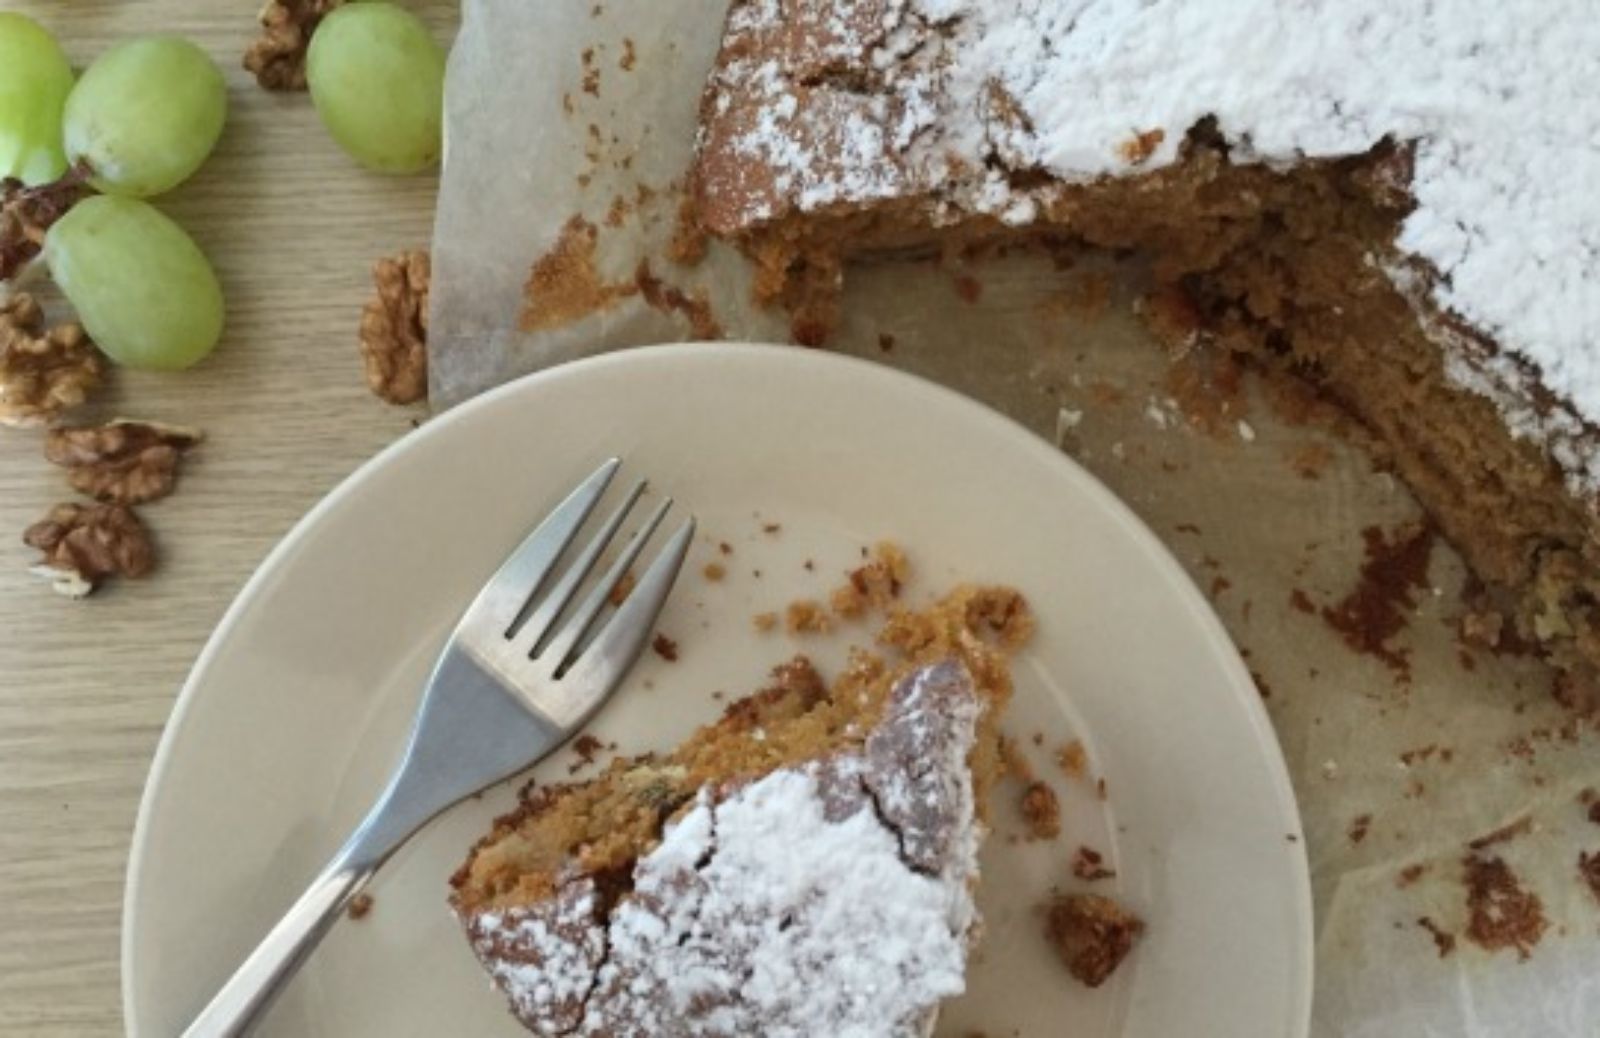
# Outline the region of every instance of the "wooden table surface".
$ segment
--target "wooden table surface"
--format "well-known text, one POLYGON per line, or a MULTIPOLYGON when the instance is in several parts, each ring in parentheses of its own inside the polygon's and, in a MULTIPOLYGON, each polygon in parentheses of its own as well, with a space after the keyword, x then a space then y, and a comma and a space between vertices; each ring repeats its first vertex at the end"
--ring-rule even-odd
MULTIPOLYGON (((85 602, 63 600, 26 572, 34 553, 20 544, 20 532, 53 504, 73 497, 60 472, 42 460, 38 431, 0 431, 0 1034, 117 1034, 121 1025, 118 950, 124 871, 139 798, 154 750, 184 677, 218 617, 268 550, 315 501, 374 452, 406 433, 420 412, 388 406, 366 392, 354 335, 375 257, 428 241, 437 182, 433 175, 392 178, 363 173, 323 133, 306 94, 268 95, 240 68, 240 57, 255 33, 259 0, 199 4, 177 0, 6 0, 2 8, 30 14, 48 26, 80 68, 114 42, 144 33, 180 34, 204 46, 228 76, 229 122, 216 153, 196 177, 157 203, 193 234, 219 270, 229 307, 227 330, 215 355, 190 372, 158 376, 118 372, 86 416, 114 414, 201 426, 209 438, 189 462, 177 494, 144 510, 160 549, 160 570, 147 581, 110 586, 85 602)), ((456 3, 405 1, 447 39, 458 15, 456 3)))

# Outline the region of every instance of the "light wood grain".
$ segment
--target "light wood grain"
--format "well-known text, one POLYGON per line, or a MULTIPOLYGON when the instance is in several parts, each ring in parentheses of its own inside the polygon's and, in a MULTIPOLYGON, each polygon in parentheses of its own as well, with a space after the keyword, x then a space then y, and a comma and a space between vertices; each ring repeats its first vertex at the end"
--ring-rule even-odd
MULTIPOLYGON (((162 568, 150 581, 113 586, 84 603, 60 599, 26 573, 32 553, 19 542, 20 531, 56 501, 72 497, 59 472, 41 460, 38 433, 0 430, 0 446, 0 1034, 111 1034, 122 1030, 117 959, 123 876, 139 796, 158 738, 186 672, 219 616, 270 546, 322 495, 375 451, 408 432, 419 413, 387 406, 366 393, 355 343, 355 328, 375 257, 428 240, 437 181, 433 176, 386 178, 364 173, 347 160, 321 129, 306 95, 266 95, 238 65, 254 33, 258 1, 102 0, 8 0, 4 8, 30 14, 51 28, 80 67, 117 39, 156 32, 181 34, 201 44, 227 73, 232 111, 218 151, 197 177, 158 203, 196 237, 218 267, 230 305, 227 331, 217 354, 189 373, 159 376, 119 373, 96 410, 200 425, 210 436, 187 470, 179 493, 145 511, 159 542, 162 568)), ((445 39, 457 20, 456 3, 410 2, 445 39)))

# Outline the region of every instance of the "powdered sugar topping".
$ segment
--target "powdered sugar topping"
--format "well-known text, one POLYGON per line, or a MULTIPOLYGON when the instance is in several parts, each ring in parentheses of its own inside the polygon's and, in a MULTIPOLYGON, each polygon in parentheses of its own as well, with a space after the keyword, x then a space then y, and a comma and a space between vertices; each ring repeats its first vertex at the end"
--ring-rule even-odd
MULTIPOLYGON (((1044 170, 1067 182, 1152 169, 1173 162, 1186 130, 1212 116, 1239 160, 1285 165, 1307 158, 1361 154, 1388 137, 1413 146, 1415 210, 1403 221, 1397 246, 1438 273, 1426 289, 1433 304, 1494 338, 1587 421, 1600 422, 1600 296, 1600 141, 1592 86, 1600 77, 1600 19, 1586 0, 1543 0, 1519 6, 1476 0, 1401 3, 1361 0, 856 0, 829 4, 827 52, 784 74, 784 89, 825 87, 842 67, 870 70, 875 82, 833 90, 842 103, 860 106, 858 119, 840 119, 848 161, 779 114, 746 135, 745 146, 771 159, 784 178, 776 197, 753 185, 750 212, 773 216, 784 203, 809 211, 938 185, 951 206, 1022 223, 1034 210, 990 165, 1044 170), (1163 133, 1151 147, 1129 150, 1129 140, 1153 129, 1163 133)), ((769 3, 738 5, 731 28, 751 33, 797 15, 769 3)), ((730 82, 743 75, 736 62, 718 73, 730 82)), ((1522 422, 1518 431, 1540 435, 1542 424, 1522 422)), ((799 10, 822 0, 797 0, 799 10)))
MULTIPOLYGON (((779 1038, 908 1038, 924 1034, 942 999, 963 991, 966 951, 977 919, 971 896, 979 837, 968 760, 981 707, 971 677, 954 662, 920 669, 894 689, 887 713, 861 750, 775 772, 732 790, 704 789, 635 868, 632 889, 603 921, 594 918, 582 931, 517 922, 514 931, 539 947, 537 973, 484 959, 524 1020, 541 1033, 620 1037, 677 1034, 722 1038, 758 1034, 779 1038), (583 1014, 547 1031, 547 1001, 581 989, 583 1014), (605 946, 601 962, 588 955, 595 939, 605 946)), ((474 920, 475 947, 482 957, 489 948, 476 938, 506 925, 505 916, 474 920)))

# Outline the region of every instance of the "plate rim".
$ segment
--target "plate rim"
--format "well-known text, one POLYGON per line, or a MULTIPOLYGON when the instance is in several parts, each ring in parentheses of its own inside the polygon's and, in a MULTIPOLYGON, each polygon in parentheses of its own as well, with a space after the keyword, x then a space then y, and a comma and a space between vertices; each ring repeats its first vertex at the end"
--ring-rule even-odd
POLYGON ((699 341, 631 347, 574 359, 514 378, 431 417, 424 424, 382 448, 337 482, 280 537, 237 591, 188 670, 165 723, 142 788, 129 845, 119 925, 119 984, 124 1028, 133 1035, 136 1028, 133 975, 136 896, 143 874, 151 815, 205 677, 264 588, 292 558, 312 531, 397 457, 461 423, 475 421, 501 399, 606 368, 717 354, 764 357, 763 363, 855 367, 862 375, 899 383, 945 405, 964 410, 1001 433, 1020 450, 1032 451, 1048 463, 1064 467, 1088 495, 1117 519, 1156 563, 1176 579, 1186 605, 1210 638, 1225 648, 1220 663, 1265 753, 1273 779, 1272 794, 1295 834, 1293 908, 1305 931, 1293 968, 1297 983, 1293 1038, 1309 1035, 1314 988, 1315 924, 1309 862, 1300 807, 1278 736, 1234 640, 1211 605, 1172 552, 1134 510, 1082 464, 1012 417, 943 383, 866 358, 764 342, 699 341))

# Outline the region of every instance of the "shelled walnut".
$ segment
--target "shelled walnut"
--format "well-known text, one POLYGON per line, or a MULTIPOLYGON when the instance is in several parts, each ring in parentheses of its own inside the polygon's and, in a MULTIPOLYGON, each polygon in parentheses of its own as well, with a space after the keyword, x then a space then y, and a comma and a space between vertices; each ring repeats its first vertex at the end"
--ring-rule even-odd
POLYGON ((369 388, 382 399, 397 404, 409 404, 426 398, 428 389, 427 352, 428 293, 431 275, 430 257, 426 250, 411 250, 377 261, 373 270, 376 293, 363 310, 360 331, 360 343, 369 388))
POLYGON ((64 410, 82 404, 89 393, 101 380, 103 369, 100 357, 78 323, 65 323, 45 331, 42 311, 30 295, 19 293, 0 303, 0 425, 29 426, 45 424, 64 410))
POLYGON ((24 531, 23 542, 43 552, 43 557, 30 571, 51 582, 57 592, 78 599, 92 592, 105 579, 112 576, 143 577, 154 568, 154 552, 147 530, 134 511, 125 505, 64 503, 53 507, 47 516, 24 531))
POLYGON ((48 433, 44 446, 45 459, 68 470, 69 483, 78 491, 107 503, 130 505, 144 503, 168 496, 176 485, 178 464, 185 453, 204 438, 199 430, 161 424, 118 419, 105 425, 55 428, 48 433))
POLYGON ((322 18, 341 4, 344 0, 268 0, 257 16, 263 32, 244 54, 243 66, 254 75, 262 88, 277 91, 305 90, 307 86, 305 68, 306 54, 311 38, 322 18))

